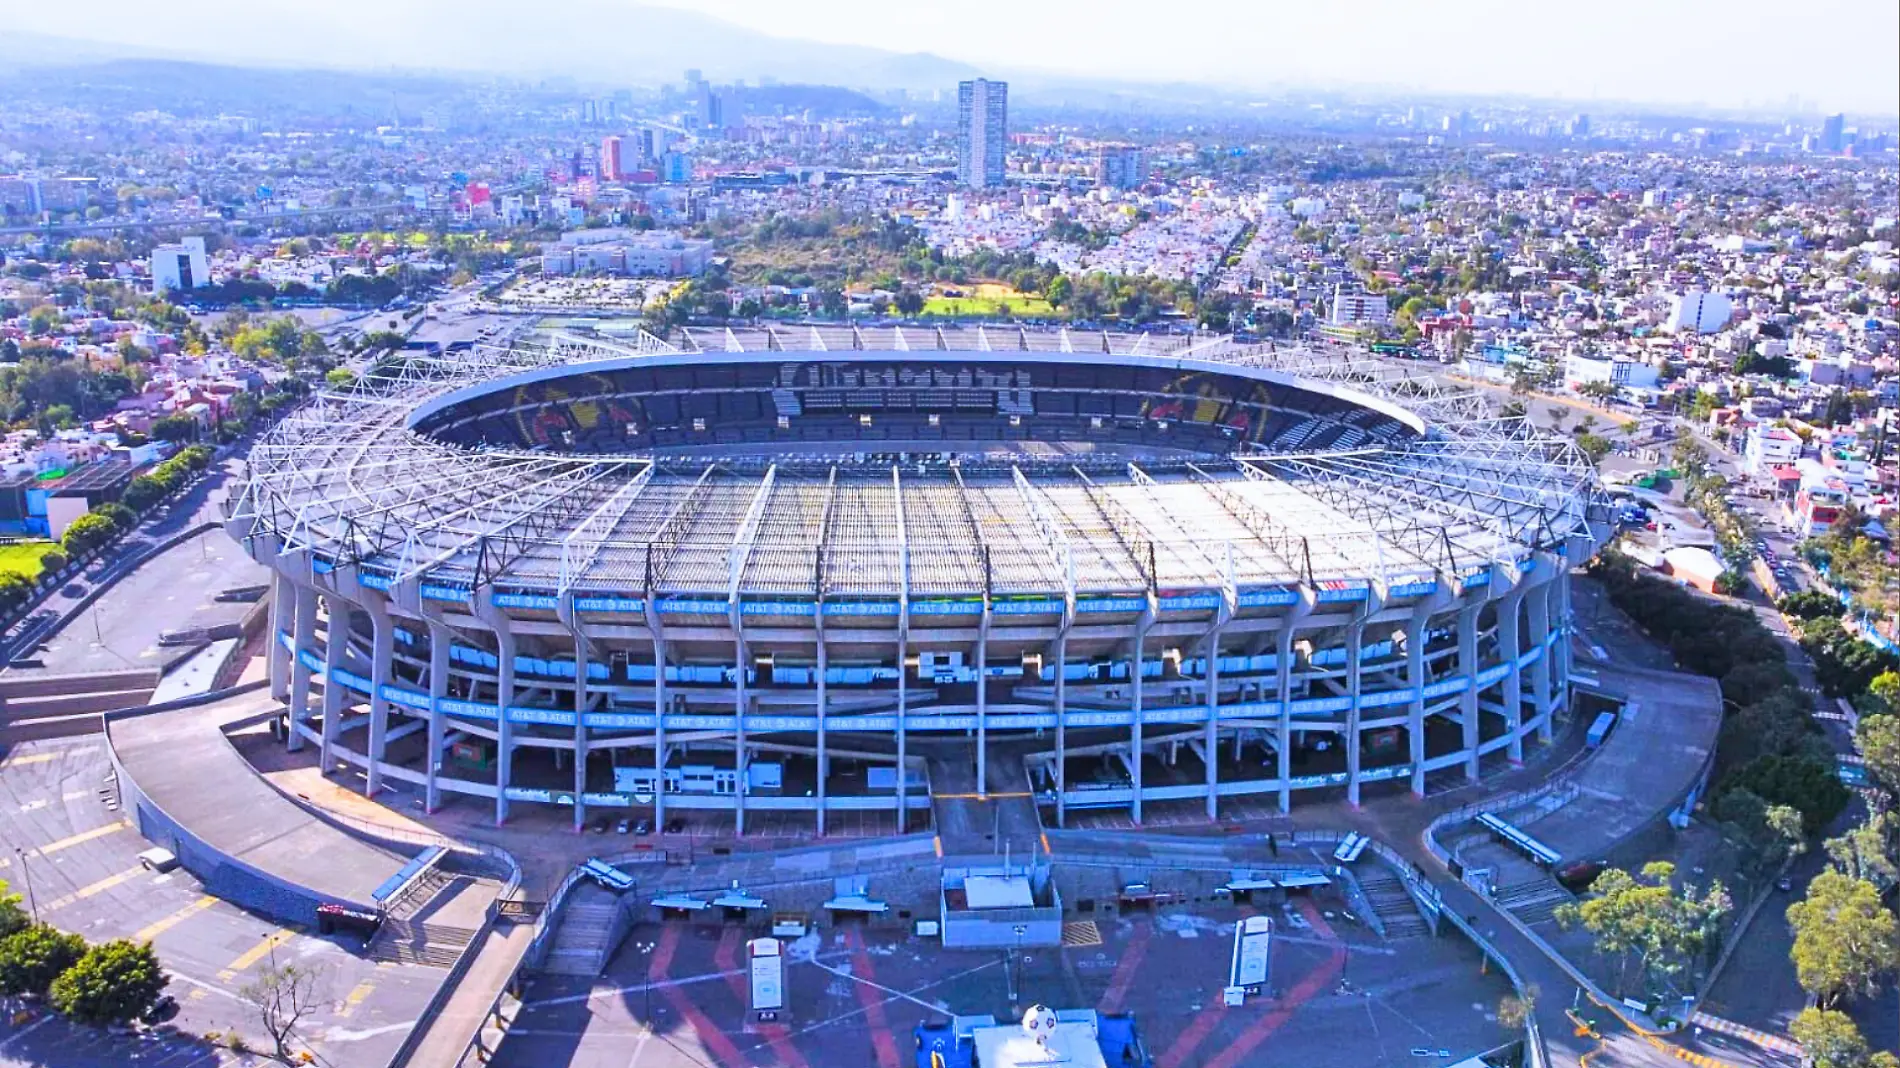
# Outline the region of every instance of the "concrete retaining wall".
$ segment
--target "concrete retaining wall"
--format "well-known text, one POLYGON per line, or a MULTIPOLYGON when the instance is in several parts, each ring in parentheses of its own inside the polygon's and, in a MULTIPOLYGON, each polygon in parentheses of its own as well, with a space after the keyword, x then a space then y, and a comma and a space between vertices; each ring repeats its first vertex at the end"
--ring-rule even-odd
POLYGON ((121 804, 144 837, 176 854, 181 865, 202 881, 207 892, 283 923, 315 926, 317 905, 328 902, 366 911, 375 911, 374 902, 358 902, 326 895, 276 877, 221 852, 172 818, 163 808, 144 794, 122 763, 111 743, 110 724, 114 719, 191 707, 262 689, 265 684, 259 681, 175 702, 106 714, 108 750, 115 772, 121 804))

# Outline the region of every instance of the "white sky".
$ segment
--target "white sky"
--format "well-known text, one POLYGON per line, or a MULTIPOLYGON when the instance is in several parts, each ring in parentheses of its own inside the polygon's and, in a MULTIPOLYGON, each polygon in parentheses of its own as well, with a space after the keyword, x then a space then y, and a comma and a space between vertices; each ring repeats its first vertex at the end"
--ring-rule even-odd
MULTIPOLYGON (((932 53, 1004 75, 1030 70, 1139 81, 1173 80, 1247 87, 1366 85, 1434 91, 1676 103, 1783 105, 1793 94, 1823 110, 1900 114, 1900 1, 1876 0, 1010 0, 644 0, 786 37, 932 53)), ((0 0, 0 29, 123 41, 288 63, 342 53, 378 66, 411 57, 427 65, 431 47, 463 48, 449 40, 468 37, 544 69, 568 55, 610 60, 616 35, 639 32, 640 0, 577 0, 548 6, 481 0, 88 0, 84 19, 68 7, 30 0, 0 0)))
POLYGON ((933 53, 985 66, 1045 69, 1100 76, 1256 85, 1311 83, 1389 85, 1464 92, 1515 93, 1735 105, 1748 101, 1781 103, 1794 93, 1828 110, 1900 111, 1900 2, 1881 0, 1594 0, 1577 4, 1537 0, 1125 0, 966 0, 648 0, 704 13, 777 35, 933 53))

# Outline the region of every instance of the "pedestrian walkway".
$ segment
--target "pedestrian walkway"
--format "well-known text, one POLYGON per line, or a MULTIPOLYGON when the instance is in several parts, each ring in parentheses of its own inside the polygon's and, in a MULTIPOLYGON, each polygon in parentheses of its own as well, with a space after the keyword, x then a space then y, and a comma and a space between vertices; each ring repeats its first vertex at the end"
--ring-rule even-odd
POLYGON ((1787 1038, 1759 1030, 1704 1012, 1698 1012, 1692 1018, 1692 1023, 1696 1026, 1744 1040, 1760 1048, 1800 1057, 1803 1052, 1799 1044, 1787 1038))

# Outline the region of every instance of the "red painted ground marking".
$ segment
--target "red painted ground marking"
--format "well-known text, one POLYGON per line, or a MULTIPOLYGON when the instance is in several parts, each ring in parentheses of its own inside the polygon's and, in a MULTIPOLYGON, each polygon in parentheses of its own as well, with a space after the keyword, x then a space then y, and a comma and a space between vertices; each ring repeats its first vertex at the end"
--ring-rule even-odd
POLYGON ((649 986, 665 979, 676 951, 680 935, 680 926, 673 923, 664 923, 659 941, 649 959, 648 980, 649 986))
MULTIPOLYGON (((713 960, 715 967, 726 974, 727 981, 742 1008, 749 1009, 750 990, 747 978, 738 972, 737 951, 743 940, 740 929, 728 926, 723 932, 713 960)), ((755 1024, 752 1029, 767 1040, 777 1057, 780 1068, 809 1068, 808 1064, 790 1040, 788 1028, 781 1024, 755 1024)))
MULTIPOLYGON (((661 994, 683 1021, 687 1023, 712 1055, 729 1068, 744 1068, 746 1060, 733 1042, 697 1008, 681 988, 669 985, 661 989, 661 994)), ((665 980, 678 946, 682 924, 665 923, 658 943, 649 961, 648 984, 657 984, 665 980)))
POLYGON ((1121 1011, 1124 1001, 1146 952, 1152 929, 1147 923, 1136 926, 1132 940, 1118 962, 1110 983, 1099 1005, 1099 1011, 1103 1013, 1113 1013, 1121 1011))
POLYGON ((1310 899, 1301 897, 1296 904, 1316 933, 1332 945, 1332 954, 1323 966, 1303 979, 1268 1013, 1247 1027, 1226 1050, 1207 1064, 1205 1068, 1235 1068, 1244 1057, 1286 1023, 1302 1005, 1324 990, 1333 986, 1345 967, 1347 951, 1310 899))
MULTIPOLYGON (((889 1026, 880 992, 875 988, 864 983, 854 983, 858 998, 865 1011, 880 1068, 901 1068, 897 1047, 889 1026)), ((875 982, 875 973, 871 958, 864 945, 861 933, 854 928, 847 928, 847 943, 852 952, 853 974, 868 981, 875 982)))
MULTIPOLYGON (((1220 1022, 1226 1011, 1226 1006, 1217 998, 1214 1003, 1204 1008, 1181 1034, 1156 1063, 1158 1068, 1180 1068, 1199 1045, 1220 1022)), ((1254 914, 1254 910, 1249 906, 1244 906, 1239 910, 1240 918, 1244 919, 1254 914)))

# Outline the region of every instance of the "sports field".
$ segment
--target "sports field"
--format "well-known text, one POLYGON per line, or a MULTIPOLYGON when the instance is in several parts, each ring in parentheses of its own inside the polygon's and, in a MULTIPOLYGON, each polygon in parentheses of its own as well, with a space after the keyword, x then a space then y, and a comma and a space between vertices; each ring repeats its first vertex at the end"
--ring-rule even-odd
POLYGON ((923 314, 949 317, 974 317, 995 316, 1029 318, 1048 317, 1056 314, 1055 308, 1042 298, 1021 292, 1001 283, 981 283, 955 287, 963 296, 953 297, 937 295, 926 298, 923 314))

